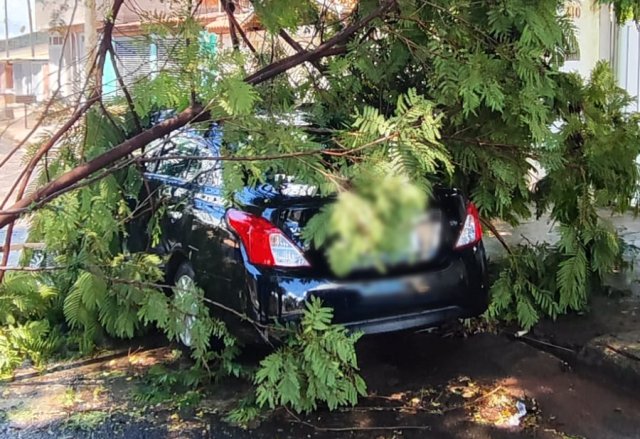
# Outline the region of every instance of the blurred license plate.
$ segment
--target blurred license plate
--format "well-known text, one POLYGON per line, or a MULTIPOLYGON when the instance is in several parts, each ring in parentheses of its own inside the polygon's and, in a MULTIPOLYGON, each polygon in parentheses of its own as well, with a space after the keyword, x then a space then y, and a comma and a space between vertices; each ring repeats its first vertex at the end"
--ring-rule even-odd
POLYGON ((411 247, 409 257, 421 261, 429 260, 433 258, 437 252, 441 241, 442 224, 440 211, 433 210, 418 219, 411 236, 411 247))
MULTIPOLYGON (((441 242, 442 228, 441 213, 438 209, 426 213, 417 220, 413 228, 409 237, 409 244, 405 250, 394 254, 390 254, 382 257, 382 261, 385 265, 390 266, 409 263, 425 262, 434 258, 439 248, 441 242)), ((378 267, 374 256, 369 257, 364 256, 359 264, 356 265, 355 269, 368 269, 378 267)))

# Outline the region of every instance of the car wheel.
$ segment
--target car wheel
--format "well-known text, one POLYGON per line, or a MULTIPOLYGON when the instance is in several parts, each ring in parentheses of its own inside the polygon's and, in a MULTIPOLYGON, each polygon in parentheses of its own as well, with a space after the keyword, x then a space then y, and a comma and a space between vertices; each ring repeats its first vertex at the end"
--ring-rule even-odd
POLYGON ((195 282, 195 274, 191 266, 188 262, 182 262, 176 271, 174 278, 174 283, 172 299, 176 305, 184 301, 187 295, 193 296, 193 304, 190 308, 182 310, 184 311, 178 318, 178 323, 181 325, 182 329, 177 335, 179 342, 187 347, 191 347, 192 343, 192 331, 197 318, 196 313, 198 312, 196 301, 199 294, 197 286, 195 282))

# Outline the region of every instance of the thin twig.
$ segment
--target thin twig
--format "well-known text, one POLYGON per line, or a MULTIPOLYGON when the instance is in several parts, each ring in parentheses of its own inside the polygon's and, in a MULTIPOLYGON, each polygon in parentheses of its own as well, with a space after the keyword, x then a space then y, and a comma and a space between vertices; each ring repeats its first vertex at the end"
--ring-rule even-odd
POLYGON ((122 127, 116 123, 116 122, 113 118, 104 104, 102 100, 99 103, 100 108, 103 114, 109 121, 114 128, 115 129, 120 133, 122 139, 126 138, 126 134, 122 127))
POLYGON ((301 157, 321 154, 340 157, 347 156, 356 152, 384 143, 393 139, 397 136, 397 133, 392 133, 355 148, 347 149, 330 149, 320 148, 311 150, 261 156, 202 156, 180 155, 165 155, 157 157, 140 157, 136 160, 143 163, 170 160, 181 160, 210 161, 265 161, 301 157))
POLYGON ((230 33, 232 41, 232 44, 235 50, 238 50, 239 46, 239 42, 237 36, 235 32, 237 31, 241 36, 245 44, 254 55, 257 55, 257 51, 238 22, 235 17, 234 12, 235 7, 230 7, 228 0, 221 0, 221 4, 228 18, 229 24, 230 33))
POLYGON ((114 49, 113 42, 109 42, 108 52, 112 58, 112 64, 115 76, 118 83, 122 91, 133 119, 137 132, 142 132, 142 125, 139 117, 136 111, 134 102, 132 97, 120 72, 117 63, 118 57, 117 57, 114 49))
MULTIPOLYGON (((11 222, 8 227, 6 231, 6 235, 5 240, 2 251, 2 260, 0 265, 5 266, 8 264, 9 254, 10 254, 11 242, 14 226, 15 222, 11 222)), ((4 270, 0 269, 0 282, 2 282, 5 272, 4 270)))
MULTIPOLYGON (((279 31, 279 36, 292 48, 297 52, 302 54, 306 50, 294 39, 283 29, 279 31)), ((326 74, 326 68, 317 61, 315 60, 310 63, 322 74, 326 74)))
POLYGON ((31 272, 55 271, 62 270, 66 270, 72 267, 67 266, 57 266, 35 267, 26 267, 12 266, 4 265, 0 266, 0 270, 5 271, 31 272))
POLYGON ((408 425, 386 426, 358 426, 336 427, 323 427, 303 420, 291 411, 289 408, 285 407, 285 409, 295 422, 313 429, 317 431, 328 432, 343 432, 366 431, 385 431, 408 430, 431 430, 431 426, 425 425, 408 425))
POLYGON ((610 350, 629 359, 636 361, 640 361, 640 356, 638 356, 634 354, 615 347, 610 344, 606 344, 605 347, 610 350))
POLYGON ((510 247, 497 229, 488 219, 481 217, 481 221, 492 233, 510 255, 514 254, 513 253, 512 249, 510 247))

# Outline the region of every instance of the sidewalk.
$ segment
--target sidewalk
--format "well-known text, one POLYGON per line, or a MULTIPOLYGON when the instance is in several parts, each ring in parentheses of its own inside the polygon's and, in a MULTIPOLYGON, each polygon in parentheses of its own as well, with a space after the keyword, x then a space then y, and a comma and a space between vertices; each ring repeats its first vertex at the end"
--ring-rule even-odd
MULTIPOLYGON (((24 118, 20 117, 10 120, 0 120, 0 162, 21 142, 25 140, 37 123, 41 113, 38 111, 32 111, 28 116, 28 129, 24 125, 24 118)), ((35 142, 53 128, 45 125, 38 127, 24 144, 9 160, 0 170, 0 203, 5 198, 21 171, 23 166, 22 159, 24 152, 29 145, 35 142)))
MULTIPOLYGON (((21 115, 11 120, 0 120, 0 162, 4 160, 16 146, 26 138, 37 123, 40 113, 35 110, 28 115, 28 128, 25 128, 22 113, 16 112, 16 116, 21 115)), ((0 168, 0 203, 2 203, 14 184, 20 173, 23 168, 23 157, 25 149, 45 133, 52 128, 50 127, 41 126, 30 136, 28 141, 0 168)), ((22 246, 26 239, 27 231, 27 225, 25 221, 21 220, 16 225, 13 235, 11 250, 9 258, 8 265, 15 265, 17 264, 22 246)), ((4 242, 6 230, 0 230, 0 259, 2 252, 1 247, 4 242)), ((7 206, 12 205, 13 199, 7 201, 7 206)))
MULTIPOLYGON (((24 112, 21 106, 19 109, 14 109, 14 119, 0 119, 0 142, 11 143, 15 145, 25 139, 25 138, 36 125, 41 114, 42 107, 30 106, 27 118, 27 127, 25 127, 24 112)), ((52 127, 40 126, 29 139, 31 143, 52 127)))

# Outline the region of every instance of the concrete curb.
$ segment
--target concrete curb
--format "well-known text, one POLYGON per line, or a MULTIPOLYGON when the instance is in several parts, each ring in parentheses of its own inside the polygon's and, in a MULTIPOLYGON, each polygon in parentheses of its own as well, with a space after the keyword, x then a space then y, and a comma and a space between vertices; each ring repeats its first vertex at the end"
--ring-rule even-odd
POLYGON ((588 368, 592 372, 603 374, 626 387, 640 389, 640 330, 598 337, 590 341, 581 349, 576 358, 579 365, 588 368))

